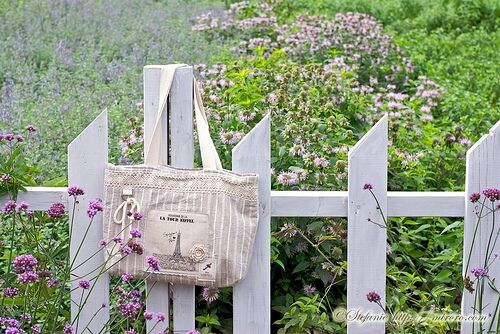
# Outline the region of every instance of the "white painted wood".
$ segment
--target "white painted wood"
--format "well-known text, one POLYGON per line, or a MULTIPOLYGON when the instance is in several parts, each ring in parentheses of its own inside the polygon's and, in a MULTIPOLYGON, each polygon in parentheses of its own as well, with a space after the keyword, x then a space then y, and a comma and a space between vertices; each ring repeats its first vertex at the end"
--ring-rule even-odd
MULTIPOLYGON (((103 198, 104 182, 104 170, 106 166, 108 157, 108 126, 107 113, 105 110, 76 138, 68 145, 68 185, 74 185, 84 188, 85 195, 79 198, 80 203, 76 207, 74 214, 74 220, 72 238, 70 248, 70 260, 74 260, 78 248, 89 225, 90 220, 86 213, 88 201, 98 198, 103 198)), ((109 318, 109 279, 106 272, 99 279, 93 282, 91 292, 79 316, 79 324, 78 333, 84 333, 83 329, 89 324, 88 329, 94 333, 98 333, 109 318), (90 323, 91 319, 98 310, 100 310, 90 323), (103 303, 107 306, 101 309, 103 303)), ((90 226, 88 233, 76 258, 74 266, 78 265, 100 249, 99 242, 102 238, 102 215, 98 214, 90 226)), ((104 260, 104 254, 100 253, 71 273, 84 278, 89 279, 95 276, 96 272, 88 276, 86 274, 101 266, 104 260)), ((76 289, 71 294, 72 300, 79 304, 82 289, 77 287, 79 282, 75 280, 72 284, 72 289, 76 289)), ((75 303, 71 303, 71 315, 74 320, 78 312, 78 307, 75 303)), ((73 203, 71 199, 68 204, 71 218, 73 203)), ((88 297, 85 293, 84 299, 88 297)))
MULTIPOLYGON (((143 76, 144 74, 144 144, 149 143, 152 135, 158 113, 158 109, 162 102, 160 99, 160 90, 162 83, 160 79, 160 74, 161 66, 157 65, 144 66, 143 76)), ((157 325, 154 330, 160 331, 169 328, 169 288, 168 283, 150 281, 146 281, 146 286, 149 293, 146 303, 147 310, 154 312, 161 312, 167 315, 166 321, 157 325)), ((167 110, 164 109, 160 124, 161 150, 161 163, 167 165, 169 152, 168 147, 168 128, 169 122, 167 110)), ((152 320, 146 323, 148 333, 155 324, 152 320)), ((147 152, 146 146, 143 152, 147 152)), ((165 108, 169 107, 166 104, 165 108)))
MULTIPOLYGON (((271 191, 271 217, 347 217, 348 191, 271 191)), ((389 217, 425 217, 429 216, 442 217, 463 217, 465 209, 464 204, 465 192, 433 192, 389 191, 387 195, 389 217)), ((32 209, 38 211, 46 211, 53 202, 61 202, 67 205, 67 187, 27 187, 27 192, 19 192, 18 200, 28 202, 32 209)), ((0 197, 0 203, 8 201, 7 195, 0 197)))
MULTIPOLYGON (((489 134, 484 136, 467 151, 466 170, 466 195, 476 192, 481 192, 485 187, 500 187, 500 121, 491 129, 489 134)), ((479 267, 484 268, 489 237, 493 227, 493 217, 491 213, 480 221, 475 241, 473 242, 474 232, 478 221, 477 214, 480 210, 479 206, 470 202, 466 196, 465 201, 464 234, 463 277, 469 276, 472 280, 471 268, 479 267), (470 253, 470 264, 468 261, 470 253)), ((494 313, 499 297, 486 282, 483 297, 483 314, 494 313)), ((464 290, 462 301, 462 314, 474 314, 474 308, 479 309, 479 305, 475 304, 475 294, 464 290)), ((500 276, 500 263, 498 259, 491 264, 489 271, 491 278, 496 278, 496 284, 499 289, 498 280, 500 276)), ((461 333, 479 333, 479 325, 468 322, 462 322, 461 333)), ((486 333, 493 321, 493 329, 496 330, 497 319, 488 319, 483 328, 486 333)), ((493 239, 499 231, 499 222, 500 216, 496 212, 495 221, 496 228, 493 233, 493 239)), ((500 253, 500 242, 497 242, 493 252, 500 253)), ((491 206, 491 202, 487 200, 486 204, 491 206)))
POLYGON ((260 215, 252 257, 247 277, 235 285, 233 292, 233 332, 241 334, 252 334, 256 333, 263 334, 270 333, 271 320, 270 281, 270 192, 271 185, 270 176, 270 117, 268 113, 242 140, 232 151, 232 166, 234 171, 243 172, 253 172, 259 174, 259 188, 260 215))
MULTIPOLYGON (((172 166, 184 168, 192 168, 194 161, 193 130, 193 71, 191 66, 177 68, 171 90, 170 106, 169 110, 171 131, 170 137, 171 145, 171 156, 170 160, 172 166)), ((195 328, 195 286, 181 285, 174 285, 172 289, 173 303, 173 324, 175 332, 181 332, 190 330, 195 328)))
MULTIPOLYGON (((274 217, 347 217, 348 209, 348 191, 271 191, 271 215, 274 217)), ((387 196, 388 206, 388 216, 393 217, 421 217, 429 216, 452 217, 463 217, 464 213, 464 192, 408 192, 388 192, 387 196)))
MULTIPOLYGON (((377 304, 368 302, 366 295, 373 290, 381 296, 381 304, 385 306, 386 266, 386 230, 368 221, 370 219, 380 224, 384 223, 375 201, 369 191, 363 189, 364 184, 368 183, 373 185, 373 191, 376 195, 383 213, 387 214, 387 154, 388 132, 388 119, 386 114, 350 151, 348 157, 348 187, 349 191, 348 214, 347 275, 347 309, 356 309, 374 314, 384 313, 377 304)), ((385 333, 385 322, 366 322, 362 324, 358 322, 348 322, 348 334, 380 334, 385 333)))
MULTIPOLYGON (((29 209, 36 211, 46 211, 53 203, 58 202, 63 203, 66 208, 68 203, 67 188, 65 187, 26 187, 26 192, 21 191, 18 193, 17 202, 22 202, 23 201, 29 204, 29 209)), ((0 197, 0 203, 3 203, 9 200, 9 196, 5 195, 0 197)))

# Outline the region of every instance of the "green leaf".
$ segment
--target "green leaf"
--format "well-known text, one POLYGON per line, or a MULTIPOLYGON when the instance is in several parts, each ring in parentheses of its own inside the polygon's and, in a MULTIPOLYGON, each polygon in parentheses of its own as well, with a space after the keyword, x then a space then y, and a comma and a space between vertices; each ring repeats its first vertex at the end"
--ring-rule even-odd
POLYGON ((463 221, 455 221, 455 222, 445 227, 441 233, 440 233, 441 235, 454 228, 458 226, 461 226, 463 223, 463 221))
POLYGON ((305 261, 302 261, 295 267, 292 273, 293 274, 303 271, 307 268, 309 267, 309 263, 305 261))

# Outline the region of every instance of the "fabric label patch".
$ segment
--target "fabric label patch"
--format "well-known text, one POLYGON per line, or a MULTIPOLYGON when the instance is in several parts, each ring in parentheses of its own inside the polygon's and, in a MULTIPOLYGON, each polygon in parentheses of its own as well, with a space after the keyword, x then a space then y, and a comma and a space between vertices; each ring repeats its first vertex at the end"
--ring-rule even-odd
POLYGON ((208 215, 201 213, 169 211, 154 210, 149 212, 148 216, 145 222, 146 226, 145 231, 145 254, 154 256, 160 261, 160 273, 178 276, 195 276, 201 281, 215 281, 215 275, 216 259, 212 256, 213 248, 209 230, 208 215))

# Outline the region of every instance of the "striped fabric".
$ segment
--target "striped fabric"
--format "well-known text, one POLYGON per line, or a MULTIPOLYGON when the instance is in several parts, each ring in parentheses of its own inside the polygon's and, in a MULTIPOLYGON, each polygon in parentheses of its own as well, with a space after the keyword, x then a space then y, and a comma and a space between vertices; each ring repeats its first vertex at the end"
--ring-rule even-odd
POLYGON ((107 265, 111 274, 131 274, 138 278, 148 277, 153 280, 183 284, 224 287, 233 285, 244 277, 248 268, 258 222, 258 177, 253 174, 240 174, 223 170, 182 169, 164 166, 156 167, 142 165, 130 166, 114 166, 110 165, 105 172, 105 182, 103 234, 106 243, 107 265), (133 207, 125 202, 131 198, 136 201, 144 218, 139 221, 134 220, 132 215, 123 215, 123 210, 127 211, 133 207), (153 256, 160 261, 160 270, 155 270, 146 262, 147 256, 153 256), (136 228, 143 232, 143 237, 132 237, 130 230, 136 228), (123 238, 123 243, 117 243, 111 239, 118 236, 123 238), (143 253, 139 254, 141 249, 136 244, 142 245, 143 253))

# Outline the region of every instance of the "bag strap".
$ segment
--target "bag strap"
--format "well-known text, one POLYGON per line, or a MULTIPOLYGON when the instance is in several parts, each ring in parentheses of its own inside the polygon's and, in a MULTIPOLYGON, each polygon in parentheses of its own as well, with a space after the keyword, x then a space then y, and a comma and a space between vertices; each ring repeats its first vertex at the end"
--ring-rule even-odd
MULTIPOLYGON (((175 64, 160 67, 160 90, 158 108, 159 108, 152 135, 150 139, 146 144, 145 163, 149 165, 159 165, 161 161, 160 156, 160 144, 161 138, 159 129, 162 116, 166 106, 176 69, 185 65, 179 64, 175 64)), ((193 76, 194 102, 197 133, 199 140, 203 168, 209 170, 222 170, 222 165, 220 159, 210 135, 207 117, 203 105, 201 97, 195 78, 193 76)))

